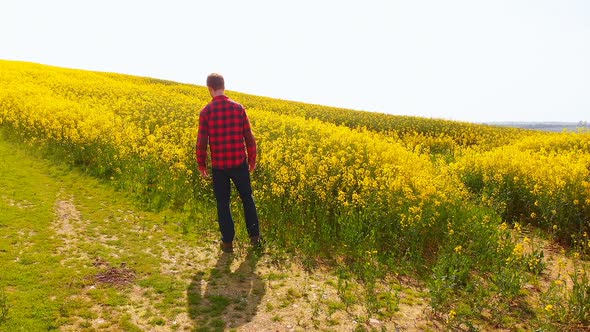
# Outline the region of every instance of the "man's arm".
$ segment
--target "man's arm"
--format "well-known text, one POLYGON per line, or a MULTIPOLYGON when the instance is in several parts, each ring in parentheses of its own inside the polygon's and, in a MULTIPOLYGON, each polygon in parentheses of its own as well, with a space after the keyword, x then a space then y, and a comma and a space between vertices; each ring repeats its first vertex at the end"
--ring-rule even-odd
POLYGON ((256 142, 252 131, 248 116, 244 113, 245 118, 243 128, 243 133, 246 145, 247 150, 249 170, 253 172, 256 167, 257 149, 256 142))
POLYGON ((199 126, 196 147, 196 154, 197 162, 201 175, 208 178, 207 165, 207 157, 208 135, 208 123, 206 113, 204 108, 200 113, 199 118, 199 126))

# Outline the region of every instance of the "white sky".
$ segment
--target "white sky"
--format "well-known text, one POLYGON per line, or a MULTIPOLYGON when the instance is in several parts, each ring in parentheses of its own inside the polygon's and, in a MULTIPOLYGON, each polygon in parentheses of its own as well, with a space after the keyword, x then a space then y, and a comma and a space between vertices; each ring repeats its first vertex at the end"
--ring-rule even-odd
POLYGON ((134 74, 203 85, 208 73, 219 72, 226 77, 226 89, 278 98, 380 112, 477 122, 496 121, 590 121, 590 1, 586 0, 403 0, 383 0, 331 1, 327 0, 145 1, 105 0, 101 1, 29 0, 0 0, 0 59, 29 61, 66 67, 134 74))

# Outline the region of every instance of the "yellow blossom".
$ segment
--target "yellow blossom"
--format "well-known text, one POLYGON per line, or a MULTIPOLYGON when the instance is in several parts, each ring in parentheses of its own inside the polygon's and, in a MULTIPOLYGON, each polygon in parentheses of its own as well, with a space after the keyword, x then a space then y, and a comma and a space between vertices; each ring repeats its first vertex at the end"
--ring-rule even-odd
POLYGON ((448 314, 447 320, 447 324, 448 323, 454 320, 457 314, 455 310, 450 310, 448 314))
POLYGON ((513 250, 513 254, 518 257, 522 257, 524 253, 524 247, 522 243, 517 243, 514 248, 513 250))

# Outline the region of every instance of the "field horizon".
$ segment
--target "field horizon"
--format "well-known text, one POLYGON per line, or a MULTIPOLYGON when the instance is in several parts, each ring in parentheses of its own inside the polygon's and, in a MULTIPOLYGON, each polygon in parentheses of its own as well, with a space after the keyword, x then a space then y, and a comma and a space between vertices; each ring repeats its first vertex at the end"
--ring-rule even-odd
MULTIPOLYGON (((303 105, 317 106, 357 112, 366 112, 380 114, 390 116, 405 116, 433 120, 448 121, 462 123, 467 123, 476 125, 497 126, 502 126, 525 129, 537 130, 542 130, 546 127, 552 127, 552 129, 559 131, 558 127, 570 129, 574 129, 580 127, 580 122, 587 122, 585 118, 577 122, 567 121, 563 122, 555 121, 541 121, 534 119, 522 120, 516 121, 512 120, 476 121, 456 120, 451 118, 439 117, 430 117, 414 115, 408 115, 375 111, 370 109, 362 109, 341 107, 330 105, 313 103, 299 100, 248 93, 237 90, 229 89, 226 92, 242 95, 267 99, 282 102, 295 103, 303 105)), ((196 83, 170 80, 165 78, 108 71, 98 71, 90 69, 86 69, 61 66, 24 60, 4 59, 0 59, 0 61, 35 65, 93 73, 111 74, 145 79, 163 82, 168 82, 172 84, 179 84, 204 88, 204 85, 196 83)))

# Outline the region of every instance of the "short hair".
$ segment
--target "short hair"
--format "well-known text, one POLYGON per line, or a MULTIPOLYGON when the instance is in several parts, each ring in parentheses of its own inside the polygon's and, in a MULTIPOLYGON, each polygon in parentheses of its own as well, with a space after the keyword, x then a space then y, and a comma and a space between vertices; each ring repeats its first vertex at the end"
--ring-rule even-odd
POLYGON ((215 73, 211 73, 207 78, 207 86, 215 90, 225 89, 224 83, 224 79, 222 75, 215 73))

